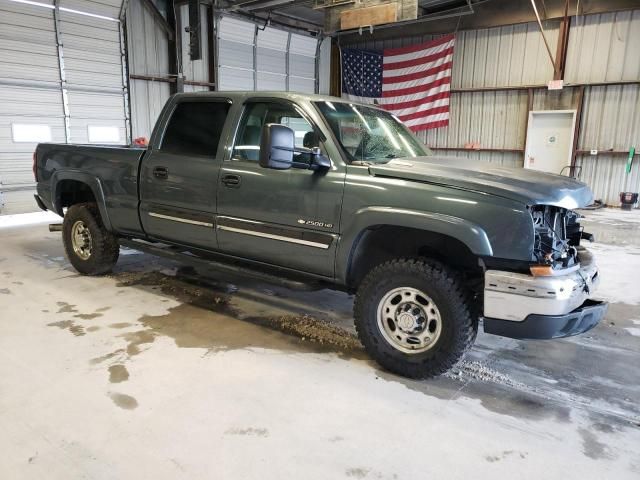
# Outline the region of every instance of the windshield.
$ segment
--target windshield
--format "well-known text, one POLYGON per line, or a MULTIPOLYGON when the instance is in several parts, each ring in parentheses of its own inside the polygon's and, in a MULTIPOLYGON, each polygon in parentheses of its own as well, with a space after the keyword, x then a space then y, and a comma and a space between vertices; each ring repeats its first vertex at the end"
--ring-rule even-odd
POLYGON ((375 108, 338 102, 321 101, 315 103, 327 120, 336 138, 351 161, 364 161, 372 163, 385 163, 394 158, 423 156, 432 154, 428 148, 418 141, 415 137, 405 126, 389 113, 375 108))

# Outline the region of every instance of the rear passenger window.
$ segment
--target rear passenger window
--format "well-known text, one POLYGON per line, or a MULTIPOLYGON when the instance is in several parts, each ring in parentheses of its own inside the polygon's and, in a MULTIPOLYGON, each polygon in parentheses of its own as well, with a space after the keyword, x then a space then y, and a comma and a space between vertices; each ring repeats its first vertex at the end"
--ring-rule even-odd
POLYGON ((220 138, 230 105, 226 102, 181 102, 175 108, 167 126, 160 149, 165 152, 178 153, 186 155, 196 155, 215 156, 217 151, 220 138))

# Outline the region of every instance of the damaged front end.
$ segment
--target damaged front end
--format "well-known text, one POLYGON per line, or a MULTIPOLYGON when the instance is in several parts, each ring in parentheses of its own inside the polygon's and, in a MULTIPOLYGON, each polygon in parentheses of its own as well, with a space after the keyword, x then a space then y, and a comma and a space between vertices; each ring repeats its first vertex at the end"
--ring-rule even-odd
POLYGON ((532 273, 542 275, 546 272, 550 274, 563 270, 577 268, 579 264, 578 250, 582 239, 593 241, 593 236, 583 231, 580 223, 581 215, 574 211, 555 206, 543 205, 537 205, 530 208, 534 229, 534 242, 532 256, 532 273))
POLYGON ((599 282, 598 270, 593 255, 579 244, 583 238, 592 240, 593 236, 584 232, 579 222, 581 217, 577 212, 556 206, 537 205, 530 208, 534 231, 534 241, 530 262, 530 274, 510 271, 490 270, 485 271, 484 306, 484 330, 488 333, 517 338, 539 339, 564 337, 583 333, 594 327, 603 318, 607 307, 606 303, 592 300, 592 295, 599 282))

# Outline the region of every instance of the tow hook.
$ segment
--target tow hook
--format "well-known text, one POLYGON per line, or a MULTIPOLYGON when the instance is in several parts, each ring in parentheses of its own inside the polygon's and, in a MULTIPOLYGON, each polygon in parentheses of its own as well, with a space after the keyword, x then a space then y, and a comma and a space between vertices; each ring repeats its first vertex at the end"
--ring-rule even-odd
POLYGON ((61 224, 49 224, 49 231, 52 232, 61 232, 63 227, 64 226, 60 223, 61 224))

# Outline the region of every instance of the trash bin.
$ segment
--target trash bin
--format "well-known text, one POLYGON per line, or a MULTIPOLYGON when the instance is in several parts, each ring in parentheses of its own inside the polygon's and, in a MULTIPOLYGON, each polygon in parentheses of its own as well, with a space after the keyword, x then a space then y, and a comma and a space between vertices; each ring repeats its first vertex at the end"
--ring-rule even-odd
POLYGON ((626 210, 630 210, 634 207, 638 200, 638 193, 628 192, 621 192, 620 195, 621 208, 626 210))

